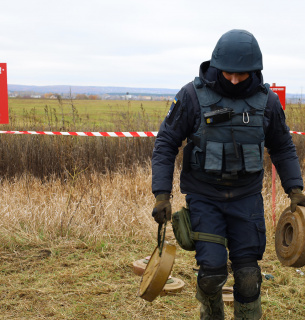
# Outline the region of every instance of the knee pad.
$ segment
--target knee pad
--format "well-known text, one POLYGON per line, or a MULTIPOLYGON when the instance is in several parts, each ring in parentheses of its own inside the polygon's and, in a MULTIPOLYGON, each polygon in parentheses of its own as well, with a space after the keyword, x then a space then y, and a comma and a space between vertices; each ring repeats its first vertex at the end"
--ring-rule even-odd
POLYGON ((244 262, 240 261, 239 263, 233 263, 233 267, 235 283, 234 288, 234 297, 238 302, 243 303, 249 303, 257 300, 260 294, 260 288, 262 280, 261 272, 260 268, 257 263, 257 261, 250 261, 244 262))
POLYGON ((219 291, 225 283, 227 279, 228 275, 227 269, 227 265, 222 266, 217 268, 209 267, 202 265, 200 265, 197 281, 199 287, 204 293, 208 295, 212 295, 219 291))

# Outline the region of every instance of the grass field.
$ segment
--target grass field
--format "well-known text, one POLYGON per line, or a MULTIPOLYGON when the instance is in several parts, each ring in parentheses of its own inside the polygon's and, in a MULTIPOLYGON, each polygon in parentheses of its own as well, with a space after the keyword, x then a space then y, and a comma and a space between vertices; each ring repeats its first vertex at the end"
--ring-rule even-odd
MULTIPOLYGON (((157 243, 157 227, 151 216, 154 198, 151 192, 151 174, 149 157, 154 140, 102 140, 98 138, 52 137, 39 137, 2 135, 0 141, 1 159, 0 164, 1 178, 0 227, 0 319, 36 320, 41 319, 86 320, 113 319, 117 320, 146 319, 199 319, 199 305, 194 296, 196 284, 194 253, 181 250, 176 243, 170 225, 167 229, 167 240, 177 246, 177 254, 172 274, 186 283, 179 295, 159 297, 151 304, 137 296, 141 278, 133 273, 132 263, 151 254, 157 243), (114 166, 98 167, 98 163, 110 163, 114 166), (58 168, 57 172, 47 171, 54 167, 58 168)), ((271 185, 270 166, 267 158, 263 193, 265 205, 267 232, 267 249, 261 264, 262 272, 275 276, 273 280, 264 279, 262 287, 263 320, 289 319, 296 320, 305 319, 305 277, 296 272, 296 268, 283 267, 278 260, 274 248, 274 228, 272 224, 271 185)), ((157 123, 167 112, 166 102, 142 102, 145 116, 141 115, 141 102, 111 101, 79 101, 74 112, 69 101, 65 101, 64 118, 66 128, 88 130, 96 126, 109 132, 111 126, 102 127, 104 120, 102 112, 98 118, 89 103, 93 102, 98 110, 101 103, 109 103, 108 111, 115 124, 120 124, 123 132, 127 130, 128 116, 136 128, 137 121, 142 126, 137 131, 145 129, 145 122, 157 115, 151 130, 156 130, 157 123), (76 113, 85 119, 88 112, 88 122, 77 121, 76 113)), ((34 110, 33 100, 9 100, 13 120, 9 126, 13 130, 41 129, 50 127, 60 129, 62 124, 59 101, 38 100, 34 110), (44 103, 57 110, 52 116, 54 121, 48 124, 48 117, 44 111, 44 103), (58 114, 57 124, 53 117, 58 114)), ((303 122, 304 106, 292 106, 286 113, 291 129, 304 131, 303 122)), ((184 204, 184 198, 179 191, 179 162, 175 173, 172 205, 175 212, 184 204)), ((277 178, 277 198, 276 219, 289 204, 289 200, 283 192, 277 178)), ((305 167, 304 147, 304 137, 299 136, 296 141, 303 172, 305 167)), ((233 319, 233 307, 225 305, 226 319, 233 319)), ((227 284, 232 285, 233 278, 231 272, 227 284)), ((301 268, 305 274, 305 266, 301 268)))
MULTIPOLYGON (((63 117, 66 125, 75 126, 85 131, 94 127, 99 127, 104 130, 109 130, 121 121, 125 123, 125 130, 128 130, 127 125, 134 124, 127 122, 137 119, 136 125, 140 126, 145 125, 155 126, 149 128, 145 127, 141 128, 137 127, 137 131, 143 130, 150 131, 148 130, 156 131, 167 112, 171 103, 170 101, 135 101, 121 100, 117 101, 113 100, 67 100, 45 99, 21 99, 9 98, 10 125, 15 126, 41 126, 38 128, 49 126, 54 128, 62 126, 63 117), (142 124, 140 120, 145 120, 142 124)), ((305 108, 302 104, 296 105, 286 104, 286 112, 287 122, 291 129, 298 131, 304 124, 302 115, 305 108)))
POLYGON ((75 129, 80 129, 83 131, 88 131, 92 130, 99 131, 112 131, 110 130, 120 131, 123 127, 130 131, 139 131, 143 130, 150 131, 156 131, 168 110, 170 105, 170 101, 133 101, 121 100, 117 101, 109 100, 60 100, 52 99, 48 100, 42 99, 15 99, 11 98, 9 101, 9 109, 11 126, 16 126, 44 128, 49 127, 49 130, 58 128, 75 129))

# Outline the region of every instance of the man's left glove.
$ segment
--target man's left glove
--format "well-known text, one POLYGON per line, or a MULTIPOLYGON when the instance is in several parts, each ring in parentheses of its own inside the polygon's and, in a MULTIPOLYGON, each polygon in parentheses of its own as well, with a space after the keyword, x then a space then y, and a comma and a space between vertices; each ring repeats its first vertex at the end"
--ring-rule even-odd
POLYGON ((295 212, 296 210, 297 205, 301 206, 305 206, 305 196, 300 188, 294 188, 290 191, 289 196, 290 200, 291 198, 291 212, 295 212))
POLYGON ((156 201, 155 205, 153 209, 152 215, 157 223, 162 224, 166 222, 167 221, 171 220, 171 212, 172 214, 170 199, 170 194, 160 194, 156 196, 156 201))

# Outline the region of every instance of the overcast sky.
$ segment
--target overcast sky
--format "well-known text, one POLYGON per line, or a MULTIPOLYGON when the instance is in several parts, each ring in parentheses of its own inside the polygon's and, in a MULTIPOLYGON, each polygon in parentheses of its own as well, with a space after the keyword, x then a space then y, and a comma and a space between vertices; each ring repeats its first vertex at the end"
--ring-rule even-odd
POLYGON ((168 88, 179 89, 197 75, 200 63, 210 59, 212 51, 221 35, 231 29, 245 29, 254 34, 262 50, 264 67, 264 81, 287 87, 287 93, 305 93, 305 1, 288 0, 208 0, 85 0, 9 0, 1 2, 0 15, 0 62, 7 63, 9 84, 41 85, 79 85, 118 86, 152 88, 168 88))

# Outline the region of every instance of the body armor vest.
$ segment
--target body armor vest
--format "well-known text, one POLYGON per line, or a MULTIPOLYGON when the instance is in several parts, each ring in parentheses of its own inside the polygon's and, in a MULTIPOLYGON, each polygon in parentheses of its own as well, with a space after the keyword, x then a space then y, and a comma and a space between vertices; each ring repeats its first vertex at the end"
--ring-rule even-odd
POLYGON ((263 125, 264 111, 268 97, 269 85, 265 84, 266 92, 258 92, 252 96, 244 99, 232 99, 223 97, 203 84, 201 79, 196 77, 193 83, 201 109, 201 122, 197 131, 189 137, 194 146, 189 157, 191 173, 198 179, 206 182, 224 185, 234 185, 239 186, 249 182, 249 179, 256 177, 263 169, 264 141, 265 138, 263 125))

